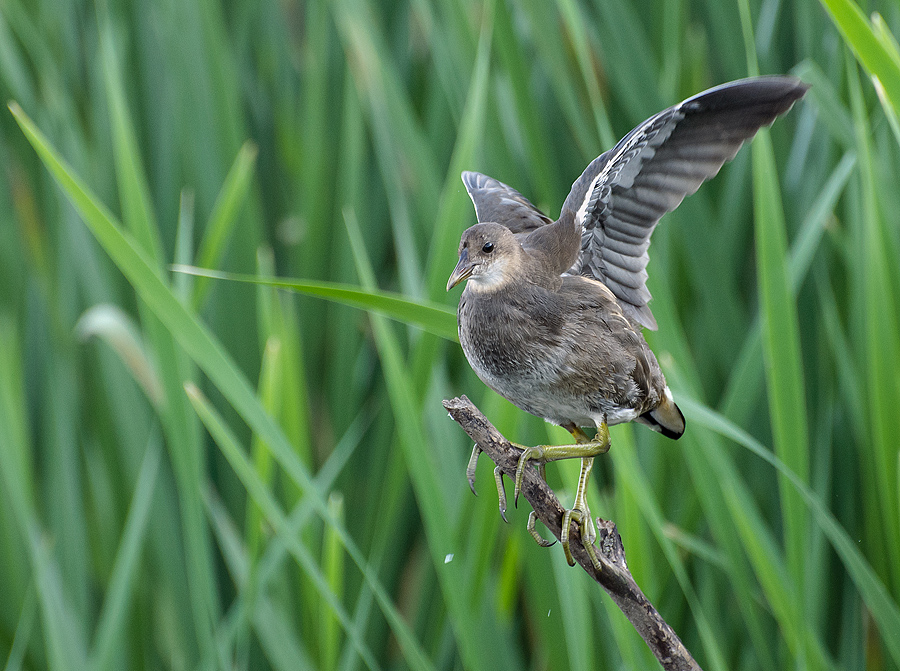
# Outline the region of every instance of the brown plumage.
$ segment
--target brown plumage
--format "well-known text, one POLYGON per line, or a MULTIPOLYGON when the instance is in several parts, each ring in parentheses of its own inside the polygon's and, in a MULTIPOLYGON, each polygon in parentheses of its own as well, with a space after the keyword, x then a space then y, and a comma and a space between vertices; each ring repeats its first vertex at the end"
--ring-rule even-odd
POLYGON ((506 227, 493 223, 481 223, 465 231, 460 248, 465 267, 472 269, 458 309, 460 342, 472 368, 486 384, 520 408, 555 424, 598 427, 637 419, 664 404, 674 411, 661 414, 654 423, 671 437, 679 437, 684 429, 683 419, 673 403, 656 360, 636 326, 625 316, 613 293, 598 281, 579 276, 563 276, 547 269, 540 256, 528 253, 506 227))
MULTIPOLYGON (((580 521, 586 545, 594 539, 584 494, 593 456, 609 449, 607 425, 636 420, 673 439, 684 433, 684 419, 672 397, 656 359, 641 334, 641 327, 656 328, 645 283, 650 237, 660 218, 715 174, 761 126, 769 125, 806 93, 807 85, 792 77, 759 77, 729 83, 701 93, 644 121, 610 150, 593 161, 574 184, 555 223, 510 186, 479 173, 464 172, 462 177, 480 222, 463 233, 456 267, 446 288, 468 279, 458 310, 460 343, 469 362, 482 381, 521 409, 569 429, 577 445, 523 448, 516 488, 518 494, 523 466, 529 459, 541 464, 555 459, 582 457, 582 472, 574 506, 563 521, 563 543, 568 559, 568 519, 580 521), (589 443, 580 426, 597 427, 597 437, 589 443)), ((528 529, 537 537, 531 517, 528 529)))

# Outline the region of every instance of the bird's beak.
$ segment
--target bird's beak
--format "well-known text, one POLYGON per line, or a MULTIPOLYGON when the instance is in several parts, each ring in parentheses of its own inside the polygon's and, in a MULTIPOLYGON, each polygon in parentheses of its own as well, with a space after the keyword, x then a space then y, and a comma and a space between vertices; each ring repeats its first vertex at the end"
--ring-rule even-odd
POLYGON ((463 249, 459 256, 459 261, 454 270, 451 274, 448 280, 446 289, 449 290, 461 282, 469 278, 474 270, 475 264, 469 261, 467 249, 463 249))

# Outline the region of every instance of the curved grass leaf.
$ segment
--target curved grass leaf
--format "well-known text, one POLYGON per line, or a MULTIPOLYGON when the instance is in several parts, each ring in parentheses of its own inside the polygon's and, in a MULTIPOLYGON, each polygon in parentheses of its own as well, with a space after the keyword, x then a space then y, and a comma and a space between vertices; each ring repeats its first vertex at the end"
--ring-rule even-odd
POLYGON ((420 328, 425 331, 452 341, 458 341, 455 311, 445 306, 429 301, 411 299, 400 294, 374 289, 370 290, 350 285, 319 281, 261 277, 243 274, 239 274, 181 265, 173 265, 172 271, 203 277, 228 280, 287 289, 303 294, 315 296, 338 303, 371 311, 420 328))
POLYGON ((271 492, 268 484, 259 475, 253 463, 242 451, 236 438, 219 414, 195 385, 188 383, 185 390, 197 413, 238 476, 261 513, 273 527, 276 533, 311 578, 320 595, 343 626, 353 644, 368 667, 373 670, 380 668, 362 634, 350 619, 321 568, 296 534, 290 534, 290 523, 271 492))
POLYGON ((881 631, 885 633, 884 641, 895 663, 900 664, 900 638, 889 633, 900 631, 900 609, 857 546, 817 494, 792 470, 780 459, 752 436, 720 414, 690 398, 682 397, 678 402, 689 418, 744 447, 776 469, 792 486, 805 502, 813 517, 827 537, 843 563, 881 631))
POLYGON ((900 112, 900 63, 893 49, 883 40, 882 36, 867 20, 859 6, 851 0, 820 0, 847 43, 851 48, 859 61, 871 75, 878 78, 885 90, 886 96, 896 112, 900 112))
POLYGON ((203 324, 192 315, 161 280, 152 264, 130 236, 120 230, 109 210, 94 196, 61 158, 30 119, 16 103, 10 103, 10 109, 28 139, 46 166, 80 213, 85 223, 138 293, 187 353, 208 376, 248 424, 272 450, 273 455, 288 475, 312 500, 320 516, 337 531, 343 544, 373 591, 409 662, 416 669, 430 669, 431 664, 374 573, 370 570, 362 553, 345 528, 330 514, 325 493, 317 486, 276 423, 266 414, 248 381, 229 355, 203 324))

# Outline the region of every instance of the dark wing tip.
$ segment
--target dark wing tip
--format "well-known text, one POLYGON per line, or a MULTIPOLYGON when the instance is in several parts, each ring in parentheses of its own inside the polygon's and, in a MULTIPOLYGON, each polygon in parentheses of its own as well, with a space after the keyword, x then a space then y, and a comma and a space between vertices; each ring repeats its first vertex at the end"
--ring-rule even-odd
POLYGON ((711 112, 740 108, 764 108, 776 116, 780 116, 791 108, 795 102, 804 97, 810 86, 795 76, 770 75, 746 78, 730 82, 714 87, 689 98, 680 105, 685 111, 700 109, 711 112))
POLYGON ((645 290, 643 269, 650 236, 661 216, 677 207, 685 196, 694 193, 704 181, 713 177, 760 128, 770 125, 806 94, 810 86, 794 76, 762 76, 733 81, 705 90, 639 124, 612 149, 595 159, 575 182, 562 210, 571 211, 582 228, 582 255, 570 272, 589 274, 607 285, 615 294, 630 318, 645 327, 655 330, 656 322, 648 306, 649 292, 645 290))

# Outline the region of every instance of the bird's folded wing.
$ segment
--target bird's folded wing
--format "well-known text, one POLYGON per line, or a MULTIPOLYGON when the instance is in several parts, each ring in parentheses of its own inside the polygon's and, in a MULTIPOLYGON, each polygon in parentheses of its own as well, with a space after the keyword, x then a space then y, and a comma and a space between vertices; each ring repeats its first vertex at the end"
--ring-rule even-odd
POLYGON ((563 206, 562 218, 570 211, 582 233, 581 255, 569 272, 594 277, 612 290, 628 316, 650 329, 656 329, 656 322, 647 304, 651 296, 645 285, 650 237, 661 216, 677 207, 686 195, 692 194, 706 180, 716 175, 723 164, 733 158, 743 143, 753 137, 760 128, 770 124, 803 96, 808 87, 794 77, 758 77, 724 84, 697 95, 650 118, 635 128, 612 149, 594 160, 574 184, 563 206))
POLYGON ((535 207, 517 191, 505 184, 479 172, 466 171, 462 173, 462 180, 475 207, 477 220, 480 223, 490 222, 499 223, 509 228, 515 234, 529 233, 539 227, 552 222, 552 220, 535 207))

